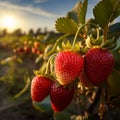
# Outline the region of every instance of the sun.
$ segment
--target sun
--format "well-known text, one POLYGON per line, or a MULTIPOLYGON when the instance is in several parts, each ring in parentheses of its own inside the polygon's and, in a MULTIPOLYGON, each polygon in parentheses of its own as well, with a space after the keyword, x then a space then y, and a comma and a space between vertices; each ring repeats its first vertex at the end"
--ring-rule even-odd
POLYGON ((11 31, 17 28, 17 21, 15 17, 11 16, 3 16, 1 19, 1 27, 6 29, 10 31, 11 31))

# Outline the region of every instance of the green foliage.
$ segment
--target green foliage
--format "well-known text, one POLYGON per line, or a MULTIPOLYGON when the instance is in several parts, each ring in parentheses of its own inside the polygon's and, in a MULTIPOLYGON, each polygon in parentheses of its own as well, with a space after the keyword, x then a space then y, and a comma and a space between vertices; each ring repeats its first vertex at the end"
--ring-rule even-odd
POLYGON ((117 96, 120 95, 120 86, 119 88, 120 82, 120 72, 116 70, 113 70, 109 77, 107 81, 107 89, 109 94, 113 96, 117 96))
POLYGON ((87 9, 88 0, 84 0, 83 4, 82 2, 78 2, 73 8, 70 12, 67 13, 66 17, 60 18, 57 19, 56 22, 55 26, 56 30, 62 33, 66 33, 75 34, 78 28, 79 23, 80 24, 84 24, 86 19, 86 15, 87 9))
POLYGON ((103 28, 109 25, 109 23, 113 22, 113 20, 117 18, 120 14, 120 6, 119 8, 120 4, 120 1, 118 0, 103 0, 98 3, 97 4, 94 8, 93 11, 96 22, 103 28))
POLYGON ((72 20, 76 21, 76 23, 80 24, 78 23, 84 24, 85 22, 86 15, 87 9, 88 0, 84 0, 83 4, 81 1, 76 4, 70 12, 68 12, 66 17, 69 18, 74 19, 72 20))
POLYGON ((71 120, 71 114, 70 114, 67 112, 58 112, 53 114, 55 118, 55 120, 71 120))
POLYGON ((62 33, 68 33, 75 34, 77 30, 77 26, 76 22, 72 19, 63 17, 64 18, 58 18, 55 25, 56 30, 62 33))
POLYGON ((114 57, 115 63, 114 68, 115 66, 115 69, 120 71, 120 54, 119 49, 112 51, 112 53, 114 57))
MULTIPOLYGON (((87 8, 88 0, 84 0, 83 5, 81 2, 81 8, 78 13, 78 19, 79 23, 84 24, 86 20, 86 16, 87 8)), ((78 5, 78 7, 79 7, 79 6, 78 5)))
POLYGON ((116 23, 115 23, 109 26, 109 30, 107 35, 107 39, 112 39, 113 37, 116 41, 119 37, 120 35, 120 22, 116 23))
POLYGON ((50 103, 49 96, 47 97, 41 102, 33 102, 33 106, 38 110, 42 112, 48 112, 52 111, 52 109, 50 103))

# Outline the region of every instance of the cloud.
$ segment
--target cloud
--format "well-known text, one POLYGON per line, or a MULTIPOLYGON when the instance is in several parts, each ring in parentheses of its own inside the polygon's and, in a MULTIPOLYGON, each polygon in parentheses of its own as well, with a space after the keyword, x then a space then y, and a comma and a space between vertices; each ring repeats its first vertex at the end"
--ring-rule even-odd
POLYGON ((33 0, 34 3, 42 3, 47 1, 49 0, 33 0))
MULTIPOLYGON (((4 8, 16 10, 23 11, 38 15, 46 17, 53 17, 51 18, 55 17, 54 18, 58 17, 58 15, 53 14, 43 10, 40 8, 36 7, 36 8, 31 5, 27 6, 21 6, 23 5, 19 6, 21 5, 16 5, 11 3, 5 2, 0 2, 0 8, 3 7, 1 8, 5 7, 4 8)), ((39 0, 42 1, 46 1, 44 0, 39 0)))

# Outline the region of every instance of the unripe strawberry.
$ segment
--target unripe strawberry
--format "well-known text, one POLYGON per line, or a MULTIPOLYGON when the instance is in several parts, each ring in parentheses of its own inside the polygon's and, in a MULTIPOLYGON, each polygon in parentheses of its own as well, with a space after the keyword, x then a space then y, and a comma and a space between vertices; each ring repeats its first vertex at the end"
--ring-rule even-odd
POLYGON ((71 51, 63 51, 59 53, 58 53, 56 57, 55 58, 55 72, 58 82, 62 85, 66 85, 74 81, 79 75, 83 68, 84 62, 84 60, 81 55, 78 54, 71 51))
POLYGON ((52 109, 57 112, 62 111, 70 104, 74 96, 74 87, 69 87, 71 88, 64 86, 60 85, 59 87, 56 82, 54 82, 51 88, 50 97, 52 109))
POLYGON ((105 82, 106 81, 108 77, 111 72, 114 65, 114 58, 113 56, 109 51, 101 49, 102 48, 91 48, 86 54, 84 58, 85 66, 85 71, 88 79, 93 85, 98 86, 105 82))
POLYGON ((52 81, 48 78, 41 76, 36 76, 32 79, 31 88, 31 96, 32 100, 36 102, 40 102, 49 95, 52 83, 52 81))

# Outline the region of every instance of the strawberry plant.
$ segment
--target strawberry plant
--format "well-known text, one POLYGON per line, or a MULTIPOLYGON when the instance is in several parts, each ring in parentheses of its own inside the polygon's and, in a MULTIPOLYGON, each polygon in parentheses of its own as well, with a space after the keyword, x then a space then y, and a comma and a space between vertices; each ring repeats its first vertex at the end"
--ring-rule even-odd
POLYGON ((55 25, 56 30, 61 34, 55 40, 54 38, 52 45, 47 45, 44 51, 43 56, 44 61, 42 65, 39 70, 34 70, 35 75, 39 75, 53 80, 50 86, 45 88, 41 86, 46 86, 46 83, 38 81, 39 82, 32 82, 31 93, 31 97, 33 101, 33 104, 37 109, 45 111, 52 111, 53 117, 56 120, 61 120, 59 119, 68 120, 108 120, 108 118, 114 119, 114 113, 117 114, 116 120, 120 120, 120 88, 119 90, 120 77, 120 23, 114 21, 119 17, 120 13, 120 0, 101 0, 94 6, 93 11, 94 18, 90 18, 86 21, 86 17, 88 2, 88 0, 84 0, 83 2, 78 2, 72 10, 67 13, 66 17, 61 17, 56 20, 55 25), (42 96, 45 100, 40 99, 42 96), (46 99, 47 101, 47 106, 46 106, 46 99))

